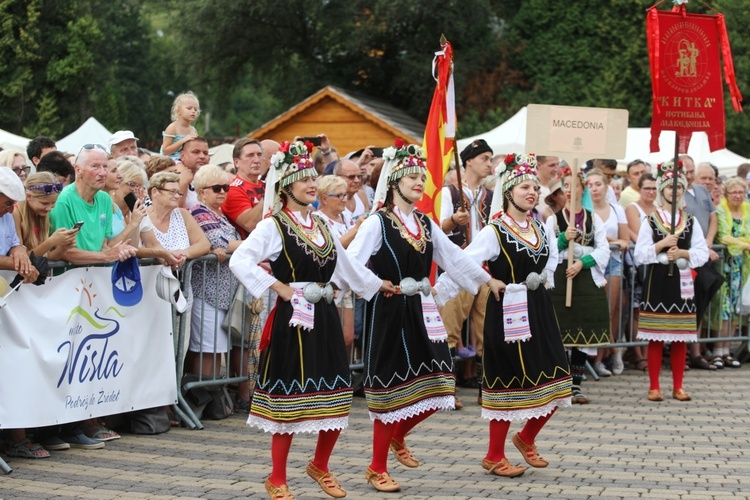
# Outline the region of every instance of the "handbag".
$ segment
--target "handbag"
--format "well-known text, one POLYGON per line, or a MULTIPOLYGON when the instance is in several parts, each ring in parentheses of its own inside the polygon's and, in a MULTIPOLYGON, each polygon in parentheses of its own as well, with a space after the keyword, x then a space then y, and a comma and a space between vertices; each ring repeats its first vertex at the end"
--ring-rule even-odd
POLYGON ((232 339, 238 343, 249 342, 253 336, 258 336, 260 332, 260 313, 266 308, 263 299, 253 299, 246 303, 246 290, 243 285, 239 285, 233 298, 229 313, 225 317, 222 324, 223 329, 230 331, 232 339), (246 307, 245 324, 242 325, 243 311, 246 307))
POLYGON ((748 277, 743 285, 741 295, 737 305, 737 313, 741 315, 745 315, 750 314, 750 277, 748 277))

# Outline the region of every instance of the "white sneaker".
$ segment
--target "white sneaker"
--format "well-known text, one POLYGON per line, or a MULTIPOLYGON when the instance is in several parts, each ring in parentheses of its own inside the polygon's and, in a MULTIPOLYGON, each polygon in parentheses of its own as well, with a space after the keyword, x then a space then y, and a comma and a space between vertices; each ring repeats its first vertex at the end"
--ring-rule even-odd
POLYGON ((594 364, 594 369, 598 375, 604 377, 608 377, 612 375, 612 372, 607 369, 602 362, 599 362, 594 364))
POLYGON ((618 348, 615 353, 613 357, 612 370, 613 375, 619 375, 623 373, 624 369, 624 365, 622 357, 623 355, 622 350, 618 348))

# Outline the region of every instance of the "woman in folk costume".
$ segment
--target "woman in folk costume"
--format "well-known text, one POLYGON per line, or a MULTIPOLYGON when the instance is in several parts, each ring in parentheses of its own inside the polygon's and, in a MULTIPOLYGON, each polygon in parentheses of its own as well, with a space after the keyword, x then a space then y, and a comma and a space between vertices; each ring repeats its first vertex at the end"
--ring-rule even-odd
POLYGON ((697 325, 692 270, 702 266, 708 259, 708 249, 699 223, 693 216, 685 211, 684 193, 687 185, 681 161, 676 173, 672 161, 659 165, 657 175, 658 208, 641 225, 636 243, 634 255, 637 263, 648 265, 640 309, 637 338, 648 341, 648 365, 650 388, 647 398, 651 401, 663 401, 659 383, 659 376, 662 360, 664 342, 671 342, 670 357, 673 380, 673 398, 688 402, 691 398, 682 386, 685 365, 686 343, 697 341, 697 325), (676 204, 675 221, 672 224, 672 204, 676 204), (673 192, 674 178, 677 174, 677 190, 673 192))
POLYGON ((408 467, 418 467, 419 462, 410 452, 405 443, 405 436, 419 423, 438 410, 454 409, 455 380, 446 332, 432 296, 429 277, 433 260, 450 274, 461 287, 473 293, 491 278, 481 267, 465 257, 458 246, 452 243, 436 223, 415 209, 413 204, 422 198, 426 177, 425 163, 420 146, 406 146, 398 139, 395 146, 384 151, 385 161, 375 195, 374 206, 380 209, 365 220, 347 251, 363 264, 367 262, 376 275, 397 284, 398 294, 378 293, 367 305, 364 353, 365 371, 364 386, 370 417, 374 421, 372 462, 365 472, 368 482, 378 491, 398 491, 401 486, 386 472, 389 447, 399 462, 408 467))
POLYGON ((609 307, 604 288, 606 281, 604 274, 610 258, 610 250, 603 223, 599 216, 593 212, 583 173, 573 176, 570 168, 565 168, 561 179, 566 201, 565 207, 547 219, 548 229, 557 237, 558 263, 554 278, 556 285, 551 294, 564 346, 570 349, 570 360, 572 380, 572 403, 586 404, 590 401, 582 392, 581 387, 587 356, 596 356, 597 347, 609 344, 609 307), (572 298, 571 307, 565 306, 567 278, 572 278, 572 298), (569 241, 573 241, 574 264, 568 268, 569 241), (573 205, 577 210, 572 214, 573 205), (577 183, 573 191, 572 184, 577 183))
MULTIPOLYGON (((510 464, 505 454, 505 442, 512 420, 528 420, 521 431, 513 436, 512 441, 528 464, 534 467, 545 467, 549 464, 536 451, 535 438, 559 406, 571 406, 571 377, 567 358, 546 284, 553 286, 552 280, 557 263, 557 241, 552 232, 529 214, 538 201, 539 191, 535 154, 509 154, 499 168, 491 212, 492 222, 481 231, 463 253, 479 264, 486 262, 492 277, 490 286, 494 293, 488 297, 484 330, 485 346, 483 356, 482 417, 490 420, 489 431, 489 449, 481 465, 491 473, 507 477, 521 476, 526 468, 510 464)), ((436 285, 439 303, 458 292, 451 278, 443 274, 436 285)))
POLYGON ((328 460, 341 430, 347 427, 352 395, 349 370, 340 319, 333 300, 331 282, 369 298, 379 290, 394 291, 391 284, 376 277, 360 263, 350 259, 322 220, 309 214, 307 206, 316 200, 315 168, 310 153, 313 144, 285 143, 273 157, 267 185, 264 212, 271 215, 262 220, 231 257, 230 268, 254 297, 262 297, 269 287, 278 293, 279 299, 266 324, 260 346, 262 357, 247 424, 273 434, 271 448, 273 470, 265 486, 272 500, 287 500, 293 498, 286 484, 286 463, 293 435, 300 432, 318 432, 318 441, 314 457, 307 467, 307 473, 318 482, 325 493, 338 499, 347 495, 328 469, 328 460), (259 264, 266 260, 270 261, 271 276, 259 264))

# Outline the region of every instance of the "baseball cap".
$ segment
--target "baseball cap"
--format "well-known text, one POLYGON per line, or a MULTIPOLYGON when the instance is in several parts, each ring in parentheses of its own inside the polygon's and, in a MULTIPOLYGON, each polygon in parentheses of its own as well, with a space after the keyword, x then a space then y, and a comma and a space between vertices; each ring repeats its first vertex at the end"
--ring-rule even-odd
POLYGON ((120 130, 120 131, 115 132, 109 140, 109 144, 110 148, 114 145, 118 144, 126 140, 134 140, 138 141, 139 139, 134 136, 133 132, 128 130, 124 131, 120 130))
POLYGON ((137 304, 141 301, 143 294, 139 265, 136 257, 131 257, 125 260, 115 263, 111 276, 113 287, 113 295, 115 300, 119 305, 126 306, 133 306, 137 304))
POLYGON ((156 291, 158 296, 164 300, 175 306, 176 310, 181 313, 187 309, 187 302, 181 290, 179 281, 174 275, 169 267, 163 266, 156 279, 156 291))
POLYGON ((25 198, 25 189, 23 183, 16 173, 9 167, 0 167, 0 192, 12 200, 17 201, 23 201, 25 198))

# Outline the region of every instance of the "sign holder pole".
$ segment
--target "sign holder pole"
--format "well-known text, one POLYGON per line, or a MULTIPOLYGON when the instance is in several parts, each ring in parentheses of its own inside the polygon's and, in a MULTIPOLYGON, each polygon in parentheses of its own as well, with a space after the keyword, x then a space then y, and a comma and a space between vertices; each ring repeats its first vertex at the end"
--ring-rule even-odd
MULTIPOLYGON (((577 190, 579 163, 579 158, 576 156, 573 160, 573 165, 571 171, 571 186, 570 190, 571 198, 571 211, 568 223, 573 225, 575 228, 576 215, 578 210, 577 203, 577 190)), ((572 300, 573 278, 568 276, 567 280, 565 304, 566 307, 572 307, 572 300)), ((574 263, 573 248, 574 250, 574 240, 569 240, 568 245, 568 270, 572 267, 574 263)))
MULTIPOLYGON (((678 175, 679 147, 679 135, 677 131, 675 131, 675 142, 673 163, 672 172, 673 176, 672 187, 671 216, 671 224, 670 233, 671 235, 675 234, 677 204, 676 201, 677 197, 678 175)), ((674 272, 674 261, 669 261, 668 276, 673 276, 674 272)))

